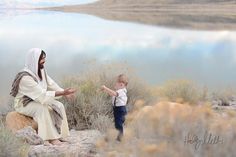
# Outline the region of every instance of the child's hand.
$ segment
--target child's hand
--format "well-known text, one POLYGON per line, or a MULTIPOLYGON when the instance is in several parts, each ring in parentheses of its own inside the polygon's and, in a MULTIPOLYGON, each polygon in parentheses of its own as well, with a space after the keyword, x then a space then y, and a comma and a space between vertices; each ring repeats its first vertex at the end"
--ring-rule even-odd
POLYGON ((106 86, 104 85, 103 86, 102 84, 101 89, 103 92, 106 88, 106 86))

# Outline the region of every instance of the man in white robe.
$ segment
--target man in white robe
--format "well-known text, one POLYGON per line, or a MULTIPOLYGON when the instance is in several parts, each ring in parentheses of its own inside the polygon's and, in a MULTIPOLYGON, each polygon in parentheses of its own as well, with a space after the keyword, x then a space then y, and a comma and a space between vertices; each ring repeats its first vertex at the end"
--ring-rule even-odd
POLYGON ((65 137, 69 136, 69 131, 67 119, 65 109, 63 104, 55 99, 61 97, 59 96, 64 96, 68 97, 74 94, 75 90, 70 88, 64 90, 49 77, 46 73, 44 67, 45 60, 46 56, 45 52, 37 48, 35 48, 30 50, 26 57, 25 68, 21 72, 27 74, 21 76, 15 89, 17 89, 15 93, 14 106, 16 111, 22 114, 32 117, 38 124, 38 134, 45 142, 47 144, 62 145, 61 139, 65 138, 65 137), (50 113, 52 109, 51 107, 52 104, 58 108, 62 116, 62 119, 60 123, 60 131, 59 133, 53 122, 53 118, 50 113), (26 100, 29 100, 25 106, 25 98, 29 98, 26 100))

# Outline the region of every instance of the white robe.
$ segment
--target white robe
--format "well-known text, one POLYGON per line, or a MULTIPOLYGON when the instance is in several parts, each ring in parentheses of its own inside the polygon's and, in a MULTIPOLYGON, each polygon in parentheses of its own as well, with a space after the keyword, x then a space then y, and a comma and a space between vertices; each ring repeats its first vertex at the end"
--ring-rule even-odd
MULTIPOLYGON (((44 140, 48 140, 57 139, 63 137, 63 138, 69 136, 69 131, 67 119, 64 106, 61 102, 57 101, 55 95, 55 91, 62 91, 63 89, 56 84, 48 75, 45 75, 44 70, 41 70, 43 79, 37 83, 32 77, 28 76, 26 76, 22 77, 21 81, 20 81, 18 93, 15 98, 14 103, 15 110, 20 113, 31 117, 38 123, 38 135, 44 140), (55 126, 53 125, 51 117, 49 111, 50 113, 51 107, 50 109, 49 104, 53 104, 58 106, 63 114, 63 118, 61 128, 61 134, 58 133, 55 126), (34 100, 28 104, 24 107, 22 102, 24 94, 34 100), (47 82, 46 80, 45 76, 46 78, 47 76, 47 82)), ((34 70, 29 70, 29 68, 26 68, 23 70, 28 72, 34 76, 36 76, 35 73, 31 72, 34 70)))

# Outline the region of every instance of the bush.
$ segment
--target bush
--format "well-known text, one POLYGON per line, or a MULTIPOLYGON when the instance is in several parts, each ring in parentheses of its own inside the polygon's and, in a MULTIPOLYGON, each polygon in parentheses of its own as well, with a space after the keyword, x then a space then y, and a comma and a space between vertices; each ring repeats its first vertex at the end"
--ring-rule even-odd
POLYGON ((160 157, 179 156, 185 157, 194 156, 212 156, 216 157, 229 156, 235 156, 236 154, 234 150, 236 146, 235 138, 236 136, 236 121, 235 117, 236 113, 235 111, 228 111, 224 113, 224 117, 212 110, 210 105, 195 106, 193 105, 175 103, 165 102, 161 102, 150 106, 146 106, 139 108, 128 115, 127 122, 122 143, 117 144, 115 141, 116 134, 113 130, 109 131, 105 138, 98 141, 97 144, 98 151, 100 155, 106 157, 110 156, 119 157, 125 156, 144 157, 153 157, 162 156, 160 157))
POLYGON ((9 112, 14 110, 13 98, 11 97, 8 97, 4 98, 0 98, 0 116, 1 116, 5 117, 7 114, 9 112))
POLYGON ((112 65, 99 65, 94 66, 89 70, 83 73, 79 76, 71 77, 65 77, 63 81, 63 87, 74 87, 78 89, 75 100, 71 101, 64 100, 65 105, 68 118, 69 126, 70 128, 79 129, 85 129, 96 128, 102 131, 105 131, 107 127, 111 125, 110 123, 113 121, 113 115, 112 110, 111 97, 106 94, 100 90, 101 85, 105 85, 111 88, 114 86, 114 81, 116 81, 116 76, 122 73, 126 74, 129 78, 128 91, 128 109, 132 111, 133 105, 136 101, 140 99, 144 99, 148 103, 151 99, 149 92, 149 88, 140 80, 136 79, 136 77, 130 69, 126 67, 112 64, 112 65), (105 126, 103 122, 103 121, 105 119, 105 126))
POLYGON ((94 129, 96 129, 102 132, 102 133, 106 133, 106 131, 114 126, 112 119, 113 118, 111 118, 107 115, 102 115, 98 114, 96 115, 91 115, 90 120, 91 124, 91 128, 94 129))
POLYGON ((12 112, 10 111, 14 111, 13 102, 13 98, 9 97, 8 97, 4 99, 2 98, 0 98, 0 122, 6 123, 5 122, 7 113, 12 112))
POLYGON ((167 82, 157 90, 158 96, 163 99, 166 99, 173 102, 186 102, 192 104, 196 104, 200 101, 208 99, 207 98, 207 89, 205 89, 201 92, 199 88, 191 81, 185 80, 172 80, 167 82))
POLYGON ((0 156, 3 157, 24 157, 28 156, 28 151, 29 147, 25 142, 24 144, 23 140, 18 138, 12 133, 3 126, 3 124, 0 124, 0 152, 1 152, 0 156))

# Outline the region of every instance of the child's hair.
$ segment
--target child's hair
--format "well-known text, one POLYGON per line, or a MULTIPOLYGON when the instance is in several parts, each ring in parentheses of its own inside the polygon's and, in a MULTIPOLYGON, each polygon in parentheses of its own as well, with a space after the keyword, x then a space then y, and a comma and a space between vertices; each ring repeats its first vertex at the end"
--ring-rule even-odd
POLYGON ((119 76, 118 74, 117 80, 118 82, 123 83, 124 83, 126 87, 128 84, 128 79, 126 75, 124 74, 120 74, 119 76))

